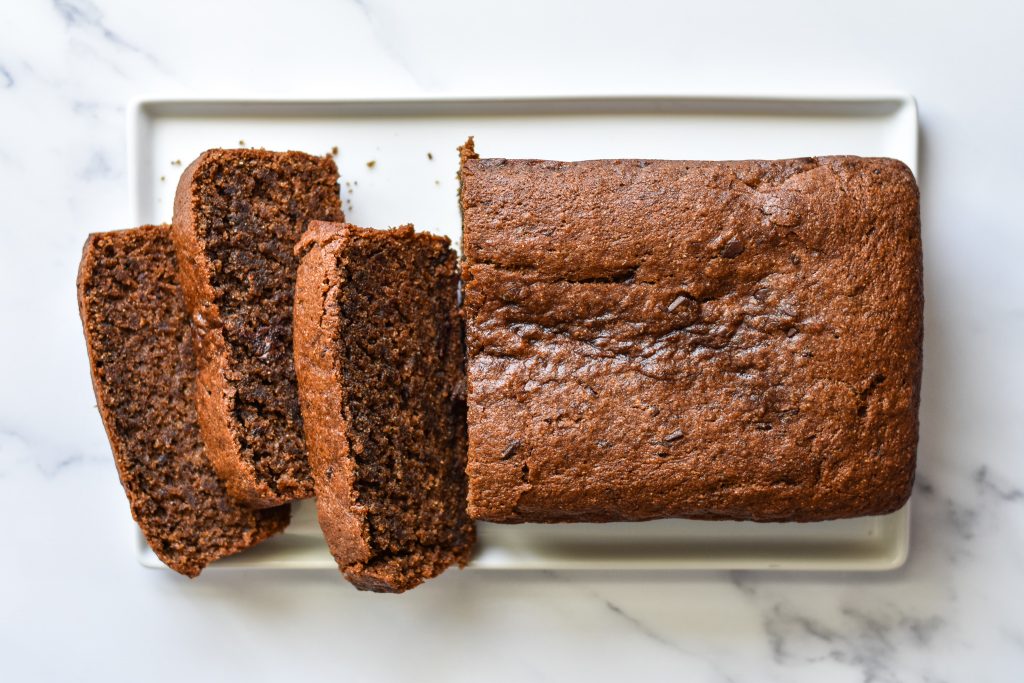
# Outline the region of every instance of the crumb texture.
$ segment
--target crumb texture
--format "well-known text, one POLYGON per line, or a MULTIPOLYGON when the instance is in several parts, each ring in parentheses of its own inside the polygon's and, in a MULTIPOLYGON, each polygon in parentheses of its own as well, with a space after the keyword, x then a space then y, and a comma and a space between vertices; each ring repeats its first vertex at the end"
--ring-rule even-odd
POLYGON ((297 260, 293 249, 311 219, 341 220, 337 170, 332 159, 293 152, 281 153, 247 149, 207 151, 184 173, 175 202, 175 239, 185 275, 187 300, 199 340, 200 385, 205 393, 201 398, 200 419, 215 462, 234 494, 256 505, 268 505, 312 496, 312 485, 303 441, 293 359, 292 336, 293 295, 297 260))
POLYGON ((416 232, 409 226, 385 232, 318 222, 300 247, 307 252, 300 267, 296 320, 297 360, 321 522, 332 549, 348 580, 363 589, 398 593, 440 573, 451 564, 465 565, 474 542, 474 527, 467 513, 465 394, 463 328, 458 309, 458 262, 446 239, 416 232), (319 370, 308 369, 305 359, 320 359, 319 370))
POLYGON ((173 570, 194 577, 211 561, 238 552, 284 529, 288 521, 288 506, 252 511, 233 501, 205 455, 199 431, 195 402, 195 359, 168 226, 146 226, 137 229, 91 235, 86 245, 79 276, 79 300, 98 405, 111 443, 118 472, 135 518, 154 552, 173 570))
POLYGON ((461 177, 468 362, 470 512, 475 518, 503 522, 606 521, 672 517, 807 521, 892 512, 908 498, 914 474, 921 365, 923 292, 918 191, 909 169, 893 159, 829 157, 771 161, 711 162, 620 160, 573 162, 479 159, 470 145, 463 149, 461 177))

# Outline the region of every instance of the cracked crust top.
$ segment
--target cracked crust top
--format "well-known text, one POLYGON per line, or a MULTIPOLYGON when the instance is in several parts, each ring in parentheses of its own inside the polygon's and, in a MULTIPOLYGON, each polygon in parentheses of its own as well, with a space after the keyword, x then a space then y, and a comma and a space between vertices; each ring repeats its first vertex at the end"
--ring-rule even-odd
POLYGON ((892 159, 845 157, 725 162, 614 160, 574 162, 477 158, 471 143, 462 149, 461 187, 468 355, 470 513, 477 519, 504 522, 603 521, 672 517, 807 521, 892 512, 906 503, 913 482, 921 369, 923 291, 918 189, 908 167, 892 159))

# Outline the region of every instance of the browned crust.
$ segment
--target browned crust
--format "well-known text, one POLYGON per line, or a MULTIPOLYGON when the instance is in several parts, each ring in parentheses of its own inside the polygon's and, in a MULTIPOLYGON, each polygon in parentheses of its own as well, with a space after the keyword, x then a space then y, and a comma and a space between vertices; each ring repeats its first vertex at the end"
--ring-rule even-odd
POLYGON ((220 322, 220 311, 214 302, 215 294, 212 284, 213 269, 196 234, 193 199, 191 193, 194 174, 215 150, 210 150, 202 154, 185 169, 176 188, 173 212, 172 236, 180 265, 179 270, 187 308, 190 312, 197 358, 197 406, 202 434, 208 456, 233 497, 248 504, 262 507, 283 503, 266 484, 258 480, 251 463, 243 458, 238 440, 231 427, 230 404, 235 393, 227 380, 229 370, 225 342, 220 322))
POLYGON ((293 338, 295 361, 307 448, 317 499, 318 518, 328 545, 340 567, 366 562, 371 556, 364 530, 363 516, 354 510, 354 462, 350 457, 344 419, 345 394, 337 352, 340 323, 337 309, 326 304, 332 291, 340 286, 337 264, 347 231, 338 231, 334 223, 314 221, 296 248, 302 255, 297 273, 293 324, 293 338), (327 476, 331 467, 333 476, 327 476))
POLYGON ((893 512, 908 500, 914 480, 922 358, 923 281, 918 189, 910 171, 897 160, 850 157, 726 162, 627 160, 572 162, 477 158, 470 142, 461 152, 465 308, 469 360, 470 512, 476 519, 503 522, 609 521, 681 517, 783 521, 810 521, 893 512), (763 302, 753 296, 761 286, 769 293, 763 302))
MULTIPOLYGON (((87 295, 95 267, 95 249, 98 242, 115 233, 94 233, 89 235, 84 245, 76 280, 77 299, 90 366, 90 375, 99 413, 110 444, 119 478, 128 499, 132 516, 140 528, 149 545, 162 562, 175 571, 191 578, 197 577, 209 562, 244 550, 284 530, 289 525, 289 507, 247 512, 238 507, 239 515, 249 516, 249 530, 239 535, 234 545, 214 554, 197 552, 191 555, 171 554, 164 549, 162 532, 152 526, 149 522, 132 474, 133 456, 123 435, 117 432, 110 406, 112 402, 97 366, 98 352, 95 346, 94 322, 87 295)), ((131 230, 142 233, 159 232, 169 233, 170 225, 145 225, 131 230)), ((225 508, 236 508, 235 502, 224 501, 225 508)), ((188 487, 191 482, 181 482, 182 487, 188 487)))
POLYGON ((475 152, 475 142, 473 136, 469 136, 464 144, 457 148, 460 156, 460 173, 468 161, 479 159, 479 155, 475 152))

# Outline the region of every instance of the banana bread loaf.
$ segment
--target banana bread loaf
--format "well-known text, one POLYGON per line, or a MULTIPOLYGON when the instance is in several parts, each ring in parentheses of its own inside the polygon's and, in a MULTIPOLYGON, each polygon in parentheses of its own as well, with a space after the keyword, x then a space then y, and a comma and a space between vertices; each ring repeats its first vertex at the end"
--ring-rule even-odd
POLYGON ((470 513, 476 519, 504 522, 611 521, 678 517, 772 521, 809 521, 888 513, 906 503, 914 476, 922 350, 922 259, 917 185, 908 167, 892 159, 844 156, 765 161, 691 161, 613 160, 573 162, 477 158, 471 141, 463 148, 461 171, 465 314, 467 319, 470 513))
POLYGON ((91 235, 85 245, 78 280, 78 296, 98 407, 112 447, 115 463, 133 515, 157 556, 173 570, 194 578, 211 561, 240 551, 284 529, 289 519, 288 506, 252 511, 233 501, 205 455, 200 438, 195 402, 196 372, 189 325, 180 288, 169 227, 165 225, 91 235))
POLYGON ((297 250, 303 254, 297 276, 294 323, 295 360, 310 461, 315 482, 319 519, 328 544, 346 578, 360 589, 400 593, 442 572, 447 566, 467 563, 476 535, 466 510, 466 444, 463 328, 458 309, 458 263, 447 239, 413 231, 411 225, 385 232, 317 221, 302 239, 297 250))
POLYGON ((186 304, 190 312, 197 343, 199 421, 209 457, 225 481, 230 493, 247 504, 264 507, 311 496, 313 491, 303 440, 292 353, 292 303, 297 258, 292 251, 310 221, 315 219, 342 220, 338 175, 333 159, 292 152, 279 153, 253 149, 207 150, 185 170, 176 189, 172 234, 179 259, 186 304))

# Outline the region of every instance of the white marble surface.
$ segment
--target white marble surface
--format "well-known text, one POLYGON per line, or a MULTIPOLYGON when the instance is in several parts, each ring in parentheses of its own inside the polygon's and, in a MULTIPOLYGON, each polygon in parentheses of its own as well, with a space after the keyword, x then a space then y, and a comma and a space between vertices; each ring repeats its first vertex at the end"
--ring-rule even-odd
POLYGON ((550 0, 504 3, 290 2, 286 3, 181 1, 159 8, 145 2, 73 0, 29 3, 6 0, 0 5, 0 509, 6 523, 0 575, 0 642, 5 680, 177 680, 243 676, 253 680, 522 680, 877 681, 1021 680, 1024 660, 1024 358, 1020 352, 1024 320, 1024 232, 1018 199, 1024 176, 1022 5, 1015 3, 897 3, 873 0, 836 6, 810 2, 590 3, 586 10, 550 0), (393 93, 830 92, 908 90, 919 99, 923 130, 922 181, 928 304, 922 435, 911 556, 906 568, 889 574, 674 573, 630 574, 452 572, 402 597, 358 594, 332 573, 212 572, 196 581, 138 567, 133 557, 132 526, 93 403, 73 293, 79 249, 87 232, 128 225, 124 103, 144 94, 349 96, 393 93))

